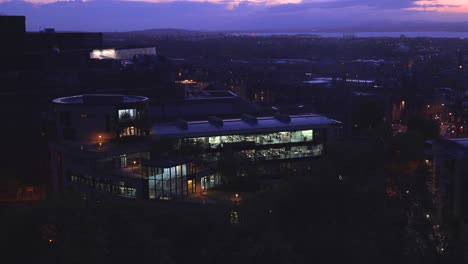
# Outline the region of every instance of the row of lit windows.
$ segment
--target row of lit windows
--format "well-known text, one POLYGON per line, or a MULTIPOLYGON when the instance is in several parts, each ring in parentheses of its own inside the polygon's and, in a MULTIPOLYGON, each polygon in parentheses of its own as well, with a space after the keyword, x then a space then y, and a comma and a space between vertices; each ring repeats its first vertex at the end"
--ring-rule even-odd
POLYGON ((288 148, 283 147, 281 148, 273 148, 262 150, 244 150, 240 152, 247 158, 253 161, 260 160, 268 160, 285 159, 289 159, 309 157, 313 157, 320 156, 323 150, 323 145, 319 144, 320 145, 308 146, 299 146, 288 148))
POLYGON ((83 176, 79 174, 75 174, 70 176, 70 181, 79 185, 82 185, 94 189, 98 191, 111 193, 117 195, 132 198, 136 198, 136 189, 131 187, 125 186, 126 185, 122 182, 118 184, 114 184, 106 181, 102 181, 90 176, 83 176))
POLYGON ((200 144, 205 146, 209 146, 209 148, 216 148, 223 147, 223 144, 238 143, 251 143, 257 145, 283 144, 292 143, 305 142, 309 142, 313 141, 313 130, 301 130, 297 131, 291 131, 270 133, 266 134, 244 135, 238 135, 216 136, 207 137, 191 138, 185 139, 185 142, 193 144, 200 144))
POLYGON ((126 127, 122 129, 120 133, 120 137, 131 136, 146 136, 146 135, 145 131, 139 128, 132 126, 128 127, 126 127))

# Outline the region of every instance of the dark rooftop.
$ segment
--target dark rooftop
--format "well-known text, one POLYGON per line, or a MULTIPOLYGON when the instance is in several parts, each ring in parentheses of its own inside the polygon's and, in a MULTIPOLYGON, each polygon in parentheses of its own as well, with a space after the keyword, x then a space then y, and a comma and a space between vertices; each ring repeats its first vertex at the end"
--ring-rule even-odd
POLYGON ((253 133, 265 133, 277 131, 291 131, 295 130, 308 129, 340 124, 342 123, 324 116, 313 114, 307 114, 305 115, 297 115, 289 116, 290 120, 289 122, 285 122, 275 117, 258 117, 256 123, 251 122, 247 122, 241 118, 237 119, 224 119, 222 126, 216 125, 209 121, 203 121, 187 122, 187 127, 182 128, 175 123, 157 123, 153 125, 152 131, 151 135, 174 138, 195 137, 221 135, 227 135, 253 133))

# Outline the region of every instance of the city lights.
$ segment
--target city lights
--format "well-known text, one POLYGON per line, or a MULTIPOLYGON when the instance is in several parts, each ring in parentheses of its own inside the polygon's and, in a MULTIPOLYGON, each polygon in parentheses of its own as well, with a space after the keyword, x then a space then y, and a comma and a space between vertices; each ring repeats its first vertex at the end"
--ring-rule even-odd
MULTIPOLYGON (((23 0, 55 3, 40 6, 41 13, 32 17, 1 15, 2 42, 2 102, 4 123, 2 151, 8 158, 0 168, 4 184, 0 186, 0 200, 5 210, 8 248, 2 258, 36 260, 41 263, 72 261, 82 263, 104 260, 143 262, 224 262, 249 263, 253 258, 266 262, 343 263, 382 262, 403 263, 456 263, 463 260, 468 237, 463 231, 466 218, 465 197, 468 151, 468 70, 468 35, 463 15, 468 15, 468 0, 427 0, 387 1, 383 4, 341 0, 142 0, 127 0, 123 3, 85 0, 23 0), (463 14, 434 14, 458 6, 463 9, 463 14), (57 29, 43 27, 36 21, 55 21, 57 29), (111 5, 129 12, 107 12, 111 5), (80 31, 99 27, 106 33, 80 31), (156 43, 164 53, 156 53, 156 43), (414 12, 425 7, 427 12, 414 12)), ((0 0, 9 13, 20 14, 24 6, 0 0)))

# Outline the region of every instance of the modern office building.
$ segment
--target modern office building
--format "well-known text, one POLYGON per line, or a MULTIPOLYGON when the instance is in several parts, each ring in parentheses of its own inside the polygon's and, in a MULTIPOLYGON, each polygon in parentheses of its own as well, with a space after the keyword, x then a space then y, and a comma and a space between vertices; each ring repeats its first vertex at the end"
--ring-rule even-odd
POLYGON ((209 189, 223 182, 218 163, 227 152, 252 164, 275 164, 315 158, 320 156, 328 144, 336 139, 340 132, 341 123, 323 116, 313 114, 292 116, 278 114, 270 117, 256 117, 244 114, 241 118, 223 119, 213 116, 207 120, 187 122, 180 118, 171 122, 151 123, 149 115, 149 100, 145 97, 128 95, 97 94, 93 95, 81 95, 54 99, 54 109, 50 117, 53 122, 55 134, 50 143, 54 186, 58 191, 73 187, 83 191, 98 191, 111 193, 120 196, 142 199, 169 199, 186 197, 193 193, 209 189))

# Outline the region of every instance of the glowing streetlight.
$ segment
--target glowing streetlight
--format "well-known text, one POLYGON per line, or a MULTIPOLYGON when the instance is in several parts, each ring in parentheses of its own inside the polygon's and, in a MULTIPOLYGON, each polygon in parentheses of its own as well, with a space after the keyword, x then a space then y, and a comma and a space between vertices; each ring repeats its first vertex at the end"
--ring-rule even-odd
POLYGON ((426 218, 429 219, 430 217, 430 215, 428 214, 426 214, 426 218))

